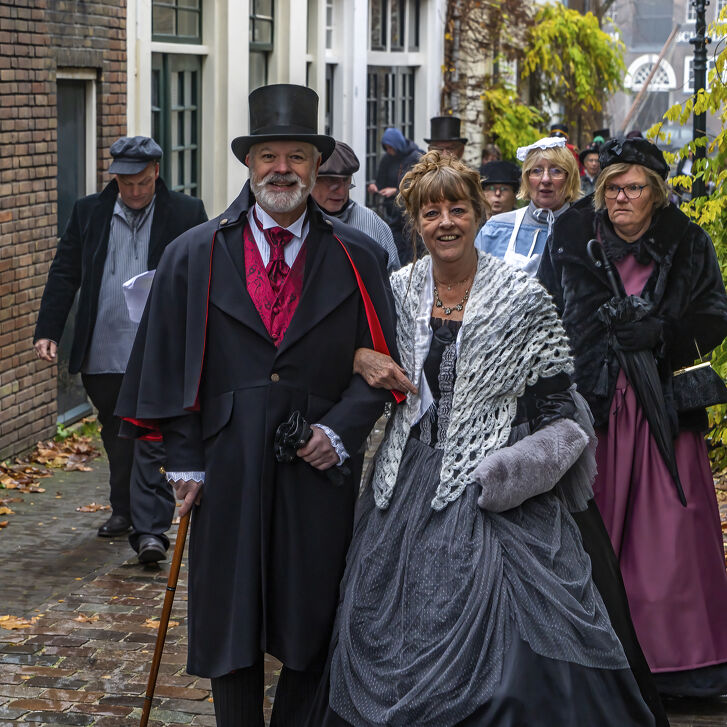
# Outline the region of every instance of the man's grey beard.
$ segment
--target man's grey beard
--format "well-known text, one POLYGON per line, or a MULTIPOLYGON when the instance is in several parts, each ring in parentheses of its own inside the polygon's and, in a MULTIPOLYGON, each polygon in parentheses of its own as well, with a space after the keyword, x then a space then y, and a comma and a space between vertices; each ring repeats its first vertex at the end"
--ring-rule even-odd
POLYGON ((292 172, 284 175, 272 172, 260 180, 251 169, 250 176, 250 183, 251 189, 257 201, 266 211, 271 212, 285 213, 290 212, 301 206, 306 201, 315 183, 317 171, 313 170, 306 184, 302 179, 292 172), (270 183, 291 183, 295 183, 285 191, 275 191, 266 186, 270 183))

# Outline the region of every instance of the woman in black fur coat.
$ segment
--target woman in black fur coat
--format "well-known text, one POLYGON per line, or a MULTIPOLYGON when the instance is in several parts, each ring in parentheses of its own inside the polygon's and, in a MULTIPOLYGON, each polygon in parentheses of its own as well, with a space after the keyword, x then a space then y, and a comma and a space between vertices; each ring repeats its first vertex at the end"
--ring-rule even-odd
POLYGON ((669 202, 665 180, 669 169, 658 147, 644 139, 618 139, 607 141, 600 154, 602 170, 591 205, 579 204, 558 220, 537 275, 554 297, 574 349, 577 386, 591 406, 599 438, 597 457, 599 471, 594 488, 596 500, 618 556, 638 637, 662 693, 705 696, 727 691, 727 579, 717 503, 703 433, 708 423, 704 409, 677 414, 673 404, 672 373, 712 350, 727 336, 727 298, 714 248, 709 236, 669 202), (683 507, 633 390, 618 362, 615 348, 628 351, 651 350, 655 357, 674 431, 674 449, 688 507, 683 507), (598 238, 617 275, 621 297, 637 296, 650 312, 638 321, 606 326, 597 311, 614 296, 605 273, 588 257, 587 242, 598 238))

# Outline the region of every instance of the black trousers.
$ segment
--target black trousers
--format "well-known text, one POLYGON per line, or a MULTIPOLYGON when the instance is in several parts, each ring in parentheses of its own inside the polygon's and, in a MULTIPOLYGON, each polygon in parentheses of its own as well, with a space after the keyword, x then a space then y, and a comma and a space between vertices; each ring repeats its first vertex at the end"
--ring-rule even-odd
MULTIPOLYGON (((264 727, 263 707, 264 685, 264 662, 262 655, 254 666, 237 670, 221 677, 211 679, 212 689, 217 727, 264 727)), ((321 670, 296 671, 283 666, 276 689, 270 727, 304 727, 312 706, 321 675, 321 670)))
POLYGON ((134 530, 129 540, 136 551, 139 537, 144 534, 155 534, 168 546, 169 542, 165 534, 170 527, 175 507, 175 499, 171 487, 159 469, 165 465, 165 454, 162 442, 136 441, 119 437, 120 419, 113 414, 124 374, 82 374, 83 385, 91 401, 98 411, 102 441, 109 460, 110 478, 110 502, 113 514, 122 516, 131 520, 134 530))

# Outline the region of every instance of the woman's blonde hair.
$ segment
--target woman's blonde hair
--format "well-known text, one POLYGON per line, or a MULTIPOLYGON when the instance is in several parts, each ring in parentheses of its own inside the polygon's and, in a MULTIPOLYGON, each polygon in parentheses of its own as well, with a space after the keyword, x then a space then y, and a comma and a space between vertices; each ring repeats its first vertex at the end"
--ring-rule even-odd
POLYGON ((627 172, 634 166, 641 166, 646 176, 647 183, 651 189, 655 209, 667 206, 669 201, 669 191, 666 182, 658 173, 647 167, 630 163, 615 163, 602 170, 598 176, 594 193, 593 205, 596 210, 605 209, 605 188, 613 178, 627 172))
POLYGON ((404 176, 399 186, 398 203, 404 207, 411 225, 416 228, 419 212, 424 205, 445 200, 452 201, 467 200, 471 203, 478 223, 483 219, 489 207, 484 196, 479 174, 459 160, 452 156, 433 150, 423 155, 419 160, 404 176))
POLYGON ((562 168, 567 174, 565 185, 565 195, 564 202, 573 202, 581 196, 580 175, 578 165, 571 151, 565 147, 554 147, 546 149, 532 149, 527 155, 523 164, 520 189, 517 195, 519 199, 530 201, 529 172, 542 160, 548 161, 552 165, 562 168))

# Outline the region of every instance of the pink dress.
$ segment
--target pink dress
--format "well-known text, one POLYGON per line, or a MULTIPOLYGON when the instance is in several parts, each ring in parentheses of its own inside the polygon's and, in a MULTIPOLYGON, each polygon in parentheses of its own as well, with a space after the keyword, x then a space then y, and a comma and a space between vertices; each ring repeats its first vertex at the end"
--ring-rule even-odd
MULTIPOLYGON (((685 509, 679 502, 673 482, 649 431, 649 427, 625 374, 621 370, 610 409, 608 429, 600 431, 597 452, 598 474, 594 486, 596 500, 620 563, 633 620, 640 643, 652 671, 656 673, 691 670, 727 662, 727 576, 717 501, 704 438, 699 432, 682 431, 675 441, 677 463, 688 505, 685 509)), ((640 295, 654 265, 641 265, 630 254, 616 264, 628 294, 640 295)))

